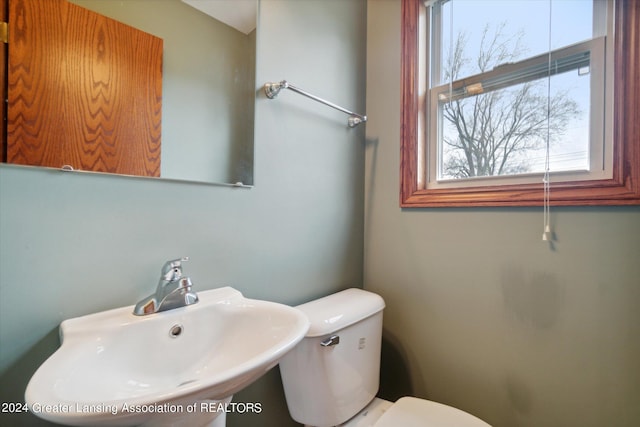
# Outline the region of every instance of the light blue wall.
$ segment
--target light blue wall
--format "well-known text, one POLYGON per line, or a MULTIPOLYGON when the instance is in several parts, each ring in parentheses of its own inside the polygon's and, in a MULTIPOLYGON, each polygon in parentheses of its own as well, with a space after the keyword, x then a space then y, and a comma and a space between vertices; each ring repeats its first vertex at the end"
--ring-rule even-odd
POLYGON ((379 293, 386 299, 385 322, 386 349, 383 364, 383 392, 397 395, 408 392, 461 408, 481 417, 495 427, 634 427, 640 424, 640 207, 574 207, 552 208, 551 217, 557 238, 554 249, 542 240, 542 208, 429 209, 399 209, 400 61, 400 1, 368 0, 367 111, 368 115, 365 190, 365 288, 379 293))
MULTIPOLYGON (((0 393, 0 401, 22 401, 25 384, 39 364, 57 348, 57 328, 62 319, 131 304, 154 289, 162 263, 169 258, 186 255, 192 258, 185 268, 199 290, 231 285, 249 297, 296 304, 348 287, 362 285, 363 227, 364 128, 347 129, 345 115, 288 91, 272 102, 260 94, 256 103, 255 189, 242 189, 25 168, 0 165, 0 393)), ((356 110, 364 110, 366 5, 364 1, 290 1, 266 0, 261 3, 258 33, 257 83, 287 79, 301 87, 356 110)), ((229 425, 283 426, 290 422, 276 369, 238 396, 235 400, 263 402, 263 413, 257 418, 230 415, 229 425)), ((32 425, 33 417, 1 414, 0 425, 32 425)))

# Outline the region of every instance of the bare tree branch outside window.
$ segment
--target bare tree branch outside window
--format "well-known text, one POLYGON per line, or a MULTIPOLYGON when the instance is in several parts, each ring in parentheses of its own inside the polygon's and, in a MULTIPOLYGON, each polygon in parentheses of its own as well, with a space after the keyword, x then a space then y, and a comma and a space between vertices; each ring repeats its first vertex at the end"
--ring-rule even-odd
MULTIPOLYGON (((531 156, 546 146, 547 133, 550 137, 550 144, 556 144, 564 134, 569 123, 581 114, 578 103, 569 96, 568 90, 555 91, 548 99, 547 79, 541 79, 442 102, 441 107, 444 128, 442 132, 443 177, 457 179, 486 176, 507 175, 531 172, 531 156)), ((479 53, 471 57, 467 51, 467 37, 463 32, 458 34, 454 44, 450 62, 445 70, 444 79, 455 81, 472 66, 475 73, 485 73, 501 65, 519 60, 526 51, 521 42, 522 34, 506 35, 505 24, 501 24, 493 32, 487 24, 482 34, 479 53)))

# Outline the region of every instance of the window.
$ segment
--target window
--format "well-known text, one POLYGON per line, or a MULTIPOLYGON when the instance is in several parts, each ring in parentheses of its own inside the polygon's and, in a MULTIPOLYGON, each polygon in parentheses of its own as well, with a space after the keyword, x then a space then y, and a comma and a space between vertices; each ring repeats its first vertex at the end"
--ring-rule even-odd
POLYGON ((548 2, 534 1, 524 9, 508 10, 515 2, 499 2, 500 7, 490 7, 491 2, 432 0, 425 6, 417 0, 403 0, 403 50, 401 206, 462 206, 543 205, 542 177, 546 168, 547 149, 551 176, 551 203, 555 205, 640 204, 639 168, 640 133, 636 124, 640 119, 637 106, 640 74, 638 63, 638 6, 629 1, 618 1, 615 6, 605 1, 567 3, 583 8, 565 15, 559 2, 554 0, 551 34, 559 34, 549 42, 549 19, 548 2), (527 9, 526 20, 506 19, 520 14, 527 9), (537 24, 523 30, 517 26, 527 27, 527 20, 537 24), (572 27, 570 31, 565 27, 570 20, 572 27))

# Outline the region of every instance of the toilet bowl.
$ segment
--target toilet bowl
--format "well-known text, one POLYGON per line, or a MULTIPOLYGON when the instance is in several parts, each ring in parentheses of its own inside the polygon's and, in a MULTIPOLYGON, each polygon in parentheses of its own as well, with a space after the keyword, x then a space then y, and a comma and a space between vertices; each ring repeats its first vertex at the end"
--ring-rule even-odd
POLYGON ((413 397, 403 397, 394 402, 376 398, 354 417, 339 426, 342 427, 490 427, 490 425, 478 418, 468 413, 450 406, 427 400, 413 397))
POLYGON ((280 361, 280 371, 289 413, 294 420, 307 426, 322 427, 338 426, 355 427, 491 427, 487 423, 464 411, 435 402, 413 397, 403 397, 393 403, 376 397, 379 386, 380 358, 382 335, 382 312, 385 306, 384 301, 379 295, 359 289, 352 288, 297 306, 309 318, 310 327, 304 339, 280 361))

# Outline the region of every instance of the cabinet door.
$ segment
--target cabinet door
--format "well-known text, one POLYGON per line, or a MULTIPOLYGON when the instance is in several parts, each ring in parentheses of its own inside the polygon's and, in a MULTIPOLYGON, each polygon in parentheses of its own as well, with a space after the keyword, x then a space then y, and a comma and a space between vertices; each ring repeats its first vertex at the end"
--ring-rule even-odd
POLYGON ((6 161, 11 163, 59 168, 65 165, 81 170, 147 176, 160 176, 162 81, 162 57, 163 43, 161 39, 63 0, 9 0, 9 22, 6 161))
MULTIPOLYGON (((6 55, 7 47, 4 42, 0 42, 0 162, 6 162, 6 108, 5 110, 6 103, 1 101, 7 99, 6 88, 6 55)), ((6 0, 0 0, 0 22, 6 22, 6 17, 7 7, 6 0)))

